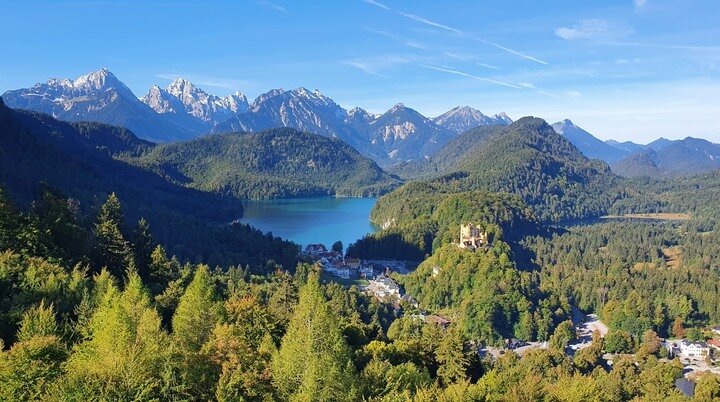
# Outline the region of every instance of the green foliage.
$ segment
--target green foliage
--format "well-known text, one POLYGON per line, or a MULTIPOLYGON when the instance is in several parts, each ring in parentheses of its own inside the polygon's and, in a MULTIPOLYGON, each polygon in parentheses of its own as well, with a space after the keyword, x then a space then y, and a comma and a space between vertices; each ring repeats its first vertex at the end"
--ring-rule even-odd
POLYGON ((327 195, 356 196, 378 195, 398 187, 400 180, 384 172, 374 163, 340 140, 286 128, 266 130, 258 133, 240 133, 205 136, 191 141, 161 145, 137 159, 129 159, 132 163, 159 174, 174 183, 243 199, 268 198, 280 198, 327 195))
POLYGON ((337 320, 329 308, 320 290, 317 275, 311 274, 307 282, 300 291, 299 303, 290 321, 287 332, 283 338, 278 352, 273 361, 274 382, 281 396, 291 401, 313 400, 318 401, 352 400, 358 396, 354 394, 356 375, 350 357, 348 347, 342 336, 337 320))
POLYGON ((79 392, 88 393, 102 399, 148 399, 161 396, 164 363, 169 359, 168 336, 161 327, 160 317, 150 304, 150 298, 137 273, 130 272, 124 292, 119 291, 111 282, 106 288, 90 320, 88 337, 75 346, 67 363, 67 380, 60 383, 56 396, 61 399, 79 392))
POLYGON ((437 372, 438 377, 447 385, 464 381, 467 377, 467 370, 469 366, 469 360, 466 355, 462 333, 457 327, 451 326, 445 334, 436 352, 436 358, 440 366, 437 372))
POLYGON ((34 337, 40 337, 59 336, 59 327, 56 318, 54 309, 52 305, 46 306, 43 299, 38 306, 27 310, 24 314, 17 337, 18 342, 27 341, 34 337))
POLYGON ((549 346, 554 349, 562 351, 567 347, 570 342, 576 339, 575 330, 572 321, 568 320, 562 322, 556 327, 554 332, 549 341, 549 346))
POLYGON ((634 350, 634 343, 631 336, 627 331, 619 330, 612 330, 605 336, 605 350, 609 353, 632 353, 634 350))
POLYGON ((377 233, 366 237, 348 247, 348 254, 368 258, 393 258, 420 261, 444 244, 458 241, 460 224, 474 223, 487 232, 491 242, 496 239, 502 239, 511 242, 518 240, 524 235, 537 232, 538 227, 530 209, 526 207, 518 197, 502 194, 477 191, 450 194, 421 184, 411 183, 390 194, 380 198, 370 217, 373 221, 387 228, 377 233))
POLYGON ((58 337, 53 335, 45 336, 38 335, 21 340, 15 344, 7 351, 0 350, 0 399, 7 401, 38 400, 47 399, 47 391, 58 379, 63 374, 62 365, 68 355, 68 351, 58 337))
MULTIPOLYGON (((426 185, 438 188, 442 192, 454 192, 474 190, 484 190, 516 194, 533 209, 539 220, 546 222, 555 222, 599 216, 609 209, 614 201, 620 198, 624 193, 617 178, 611 174, 608 166, 602 162, 588 160, 566 139, 541 119, 525 117, 508 126, 488 128, 482 127, 459 136, 448 144, 444 150, 433 156, 427 161, 404 167, 404 173, 410 170, 425 172, 425 176, 432 179, 426 181, 426 185)), ((375 221, 382 222, 398 217, 394 214, 383 212, 393 208, 383 207, 379 201, 375 221)))

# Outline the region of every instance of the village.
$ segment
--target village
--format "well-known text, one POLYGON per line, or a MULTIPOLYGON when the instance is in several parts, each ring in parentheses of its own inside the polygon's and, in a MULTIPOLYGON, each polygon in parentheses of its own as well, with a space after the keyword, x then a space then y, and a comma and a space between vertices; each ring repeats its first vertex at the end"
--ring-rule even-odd
MULTIPOLYGON (((329 250, 323 244, 309 244, 302 253, 308 258, 321 266, 324 273, 343 280, 359 280, 361 289, 382 302, 392 304, 399 310, 404 305, 412 309, 414 318, 439 326, 445 329, 451 324, 452 318, 426 312, 420 309, 418 303, 412 296, 405 293, 402 287, 391 277, 391 273, 407 274, 412 272, 419 263, 393 260, 365 260, 343 256, 342 252, 329 250)), ((695 382, 689 381, 707 371, 720 375, 720 327, 715 327, 710 330, 714 339, 703 341, 683 339, 661 339, 663 360, 667 361, 677 358, 683 365, 684 377, 676 381, 676 387, 687 396, 692 396, 695 382)), ((609 332, 609 328, 594 314, 585 314, 573 306, 572 320, 577 337, 566 346, 565 353, 569 356, 574 356, 578 351, 591 346, 593 334, 597 331, 603 339, 609 332)), ((476 345, 475 349, 480 357, 487 357, 494 360, 506 353, 512 352, 521 356, 534 349, 548 349, 548 341, 542 342, 511 338, 506 340, 502 347, 476 345)), ((472 253, 489 245, 489 235, 479 226, 469 223, 461 226, 457 246, 472 253)), ((602 357, 605 367, 610 369, 619 355, 605 353, 602 357)), ((441 271, 434 266, 432 276, 436 277, 441 271)))

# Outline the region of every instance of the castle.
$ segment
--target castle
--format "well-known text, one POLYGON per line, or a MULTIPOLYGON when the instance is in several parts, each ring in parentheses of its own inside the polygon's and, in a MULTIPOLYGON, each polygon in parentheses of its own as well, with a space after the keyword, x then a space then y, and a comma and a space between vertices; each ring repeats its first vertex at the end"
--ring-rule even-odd
POLYGON ((488 244, 488 238, 487 233, 483 231, 480 227, 476 226, 471 223, 460 226, 460 236, 459 247, 465 249, 475 250, 481 246, 488 244))

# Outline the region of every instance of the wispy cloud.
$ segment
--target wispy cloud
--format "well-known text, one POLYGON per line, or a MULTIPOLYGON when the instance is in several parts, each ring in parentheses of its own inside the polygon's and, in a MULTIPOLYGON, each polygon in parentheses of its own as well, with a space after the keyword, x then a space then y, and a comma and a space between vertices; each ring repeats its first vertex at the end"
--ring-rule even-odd
POLYGON ((498 48, 507 52, 538 63, 545 65, 549 65, 549 63, 547 62, 531 56, 509 48, 503 46, 493 42, 477 37, 473 37, 473 39, 478 41, 498 48))
MULTIPOLYGON (((461 30, 417 15, 397 10, 375 0, 362 0, 366 3, 400 15, 418 22, 459 35, 466 36, 467 34, 461 30)), ((521 52, 509 48, 485 39, 473 36, 472 39, 492 46, 525 59, 533 61, 547 66, 549 63, 521 52)))
POLYGON ((476 65, 482 67, 496 70, 500 67, 493 65, 489 64, 478 61, 477 62, 478 58, 475 54, 461 53, 446 51, 442 55, 458 60, 468 62, 472 62, 476 65))
POLYGON ((634 32, 633 28, 623 22, 617 23, 612 23, 606 20, 600 19, 587 19, 579 21, 576 25, 569 27, 560 27, 555 30, 555 35, 566 40, 603 40, 618 39, 626 37, 634 32))
POLYGON ((638 9, 642 8, 647 4, 647 0, 633 0, 634 5, 636 9, 638 9))
POLYGON ((171 72, 167 73, 156 74, 156 77, 167 80, 173 80, 179 78, 184 78, 197 85, 228 89, 233 90, 245 89, 249 87, 258 87, 258 84, 254 82, 240 79, 220 77, 215 77, 199 75, 178 73, 179 72, 171 72))
POLYGON ((520 86, 492 79, 479 76, 453 69, 428 65, 421 65, 421 67, 432 70, 444 72, 457 75, 466 77, 494 84, 517 89, 522 89, 522 87, 520 86))
POLYGON ((421 50, 428 50, 428 47, 424 44, 414 40, 406 38, 400 35, 395 34, 387 31, 382 30, 378 30, 370 28, 362 28, 366 31, 369 32, 392 39, 398 42, 402 43, 406 46, 421 50))
POLYGON ((268 8, 287 14, 289 14, 289 11, 284 7, 274 3, 264 0, 259 2, 259 4, 268 8))
POLYGON ((341 60, 341 63, 357 68, 368 74, 389 78, 390 77, 382 73, 382 70, 384 70, 400 64, 406 64, 413 60, 411 57, 391 55, 382 55, 378 56, 374 56, 341 60))
POLYGON ((655 48, 670 49, 679 50, 702 51, 720 52, 720 46, 712 46, 690 45, 680 45, 672 44, 652 43, 634 42, 618 41, 607 41, 605 42, 601 42, 602 44, 619 46, 632 47, 642 47, 655 48))
POLYGON ((536 92, 550 97, 554 97, 558 96, 554 94, 546 91, 529 82, 521 82, 517 85, 523 88, 534 90, 536 92))

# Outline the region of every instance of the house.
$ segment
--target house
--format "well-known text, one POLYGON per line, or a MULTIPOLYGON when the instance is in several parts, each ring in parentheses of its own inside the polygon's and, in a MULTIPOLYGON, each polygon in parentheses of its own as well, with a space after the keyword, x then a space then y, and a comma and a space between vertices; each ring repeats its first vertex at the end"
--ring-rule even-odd
POLYGON ((304 253, 305 253, 309 255, 320 255, 328 252, 327 248, 322 244, 308 244, 305 248, 304 253))
POLYGON ((505 344, 506 348, 511 350, 519 348, 527 345, 527 342, 524 341, 519 339, 513 338, 505 340, 505 344))
POLYGON ((686 378, 682 377, 675 380, 675 386, 677 390, 681 392, 684 396, 692 398, 695 392, 695 382, 691 381, 686 378))
POLYGON ((720 340, 714 339, 710 339, 712 340, 707 340, 706 342, 709 347, 714 349, 716 350, 720 350, 720 340))
POLYGON ((445 329, 450 325, 451 321, 444 317, 442 317, 438 315, 428 315, 426 318, 426 322, 438 325, 445 329))
POLYGON ((416 308, 420 305, 419 304, 416 299, 409 295, 410 294, 406 294, 401 297, 401 301, 403 301, 407 303, 411 306, 415 308, 416 308))
POLYGON ((488 244, 488 238, 487 233, 483 231, 480 227, 470 223, 469 224, 460 226, 460 230, 459 247, 464 249, 475 250, 480 247, 488 244))
POLYGON ((376 278, 370 281, 368 285, 368 290, 373 294, 379 299, 383 302, 389 298, 399 299, 401 296, 400 286, 391 278, 383 274, 376 276, 376 278))
POLYGON ((720 326, 715 326, 711 328, 712 332, 716 334, 716 335, 720 335, 720 326))
POLYGON ((346 263, 344 264, 351 268, 356 268, 354 269, 360 268, 360 259, 356 258, 345 258, 344 262, 346 263))
POLYGON ((350 268, 346 266, 342 266, 337 268, 335 272, 335 276, 345 279, 350 279, 352 275, 352 272, 350 268))
POLYGON ((709 352, 709 348, 706 342, 702 341, 691 341, 683 339, 679 343, 680 353, 688 357, 702 357, 707 356, 709 352))

